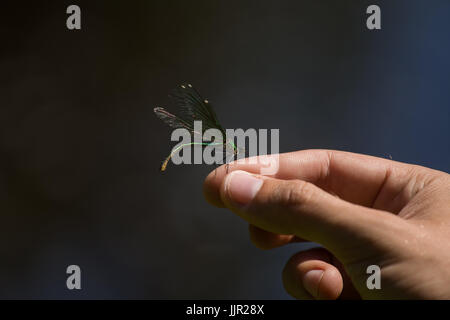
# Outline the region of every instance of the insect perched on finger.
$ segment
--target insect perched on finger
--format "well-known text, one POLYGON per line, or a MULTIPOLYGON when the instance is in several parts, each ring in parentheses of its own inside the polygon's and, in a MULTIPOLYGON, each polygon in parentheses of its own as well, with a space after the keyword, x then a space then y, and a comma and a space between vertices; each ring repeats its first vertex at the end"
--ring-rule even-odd
POLYGON ((224 155, 223 162, 227 163, 226 168, 228 173, 228 162, 238 154, 238 149, 232 140, 210 141, 203 140, 203 135, 206 130, 211 129, 217 129, 222 133, 222 137, 226 137, 226 133, 218 120, 217 116, 210 102, 202 97, 194 87, 190 84, 183 84, 178 87, 169 95, 175 102, 180 111, 178 114, 174 114, 161 107, 153 108, 157 117, 174 129, 183 128, 188 130, 191 135, 197 135, 201 137, 201 141, 199 141, 182 144, 173 149, 161 164, 160 170, 165 171, 170 160, 176 153, 180 152, 183 148, 195 146, 203 146, 201 147, 212 146, 221 147, 224 155), (194 121, 202 121, 201 132, 196 131, 194 127, 194 121))

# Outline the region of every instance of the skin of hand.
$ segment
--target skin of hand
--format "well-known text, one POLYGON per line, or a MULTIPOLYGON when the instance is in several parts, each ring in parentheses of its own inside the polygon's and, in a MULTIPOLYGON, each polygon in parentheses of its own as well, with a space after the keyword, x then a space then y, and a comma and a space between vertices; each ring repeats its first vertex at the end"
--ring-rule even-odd
POLYGON ((299 241, 312 241, 323 246, 295 254, 286 264, 282 276, 284 287, 289 294, 299 299, 450 299, 450 174, 415 165, 406 164, 390 160, 346 152, 327 150, 305 150, 278 155, 279 168, 277 173, 270 177, 258 175, 260 164, 232 162, 227 170, 222 166, 209 174, 204 183, 204 193, 207 201, 215 206, 229 209, 248 222, 251 241, 259 248, 268 249, 299 241), (368 289, 367 280, 371 274, 366 271, 369 265, 376 265, 380 268, 381 289, 368 289))

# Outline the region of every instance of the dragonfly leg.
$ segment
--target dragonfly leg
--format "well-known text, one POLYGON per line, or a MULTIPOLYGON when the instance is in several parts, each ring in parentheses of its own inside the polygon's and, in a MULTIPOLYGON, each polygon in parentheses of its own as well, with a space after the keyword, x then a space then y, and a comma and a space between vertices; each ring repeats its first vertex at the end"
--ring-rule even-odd
POLYGON ((237 155, 233 153, 234 154, 227 155, 229 156, 225 155, 225 157, 226 161, 225 159, 226 167, 225 165, 226 170, 226 174, 230 173, 229 172, 230 163, 229 162, 231 161, 228 161, 232 159, 237 155))

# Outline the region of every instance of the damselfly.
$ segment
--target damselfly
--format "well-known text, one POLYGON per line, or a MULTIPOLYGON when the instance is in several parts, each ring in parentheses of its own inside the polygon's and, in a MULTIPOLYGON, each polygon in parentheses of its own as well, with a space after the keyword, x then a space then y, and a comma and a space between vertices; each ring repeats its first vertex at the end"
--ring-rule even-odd
POLYGON ((223 154, 223 162, 227 163, 238 154, 238 149, 232 140, 226 141, 226 132, 220 124, 211 104, 208 100, 203 98, 191 84, 183 84, 176 88, 169 97, 173 98, 177 106, 180 110, 179 114, 175 115, 160 107, 154 108, 155 115, 171 127, 175 129, 179 128, 183 128, 188 130, 192 136, 197 135, 201 136, 201 142, 193 142, 182 144, 173 149, 169 155, 162 163, 160 170, 165 171, 169 161, 174 155, 186 147, 199 146, 216 146, 222 150, 223 154), (204 141, 203 136, 204 132, 209 129, 218 129, 222 134, 223 139, 220 141, 204 141), (194 128, 194 121, 202 121, 202 132, 196 132, 194 128))

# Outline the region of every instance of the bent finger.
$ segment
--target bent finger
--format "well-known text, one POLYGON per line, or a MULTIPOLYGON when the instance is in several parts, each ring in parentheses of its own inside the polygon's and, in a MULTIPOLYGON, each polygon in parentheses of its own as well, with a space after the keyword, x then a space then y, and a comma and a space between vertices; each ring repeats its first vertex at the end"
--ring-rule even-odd
POLYGON ((343 289, 343 278, 339 270, 333 265, 329 263, 330 257, 329 253, 325 250, 320 248, 317 248, 297 253, 290 259, 283 270, 282 277, 285 290, 292 296, 297 299, 305 299, 334 300, 339 298, 343 289))
POLYGON ((250 238, 253 244, 258 248, 265 250, 271 249, 285 245, 291 243, 301 242, 306 241, 294 235, 277 234, 264 230, 253 225, 249 223, 249 232, 250 238))

